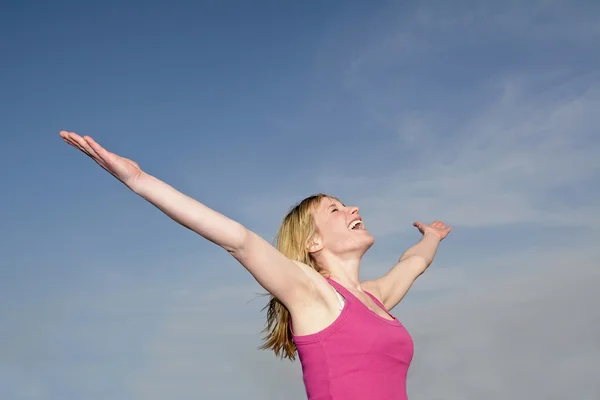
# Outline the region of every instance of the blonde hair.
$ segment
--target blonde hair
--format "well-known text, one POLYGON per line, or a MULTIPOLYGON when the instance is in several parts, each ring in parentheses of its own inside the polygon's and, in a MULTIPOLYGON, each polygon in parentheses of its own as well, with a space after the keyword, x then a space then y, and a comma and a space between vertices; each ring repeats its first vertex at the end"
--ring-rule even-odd
MULTIPOLYGON (((319 271, 318 267, 308 251, 308 246, 316 231, 316 227, 312 213, 319 205, 323 198, 330 198, 335 199, 335 197, 320 193, 306 198, 292 208, 283 220, 275 240, 275 247, 284 255, 290 259, 301 262, 319 271)), ((290 326, 290 314, 286 307, 276 298, 270 294, 270 301, 264 309, 267 309, 267 321, 264 331, 265 335, 261 349, 265 350, 270 349, 279 357, 295 360, 296 352, 296 347, 293 341, 290 326)))

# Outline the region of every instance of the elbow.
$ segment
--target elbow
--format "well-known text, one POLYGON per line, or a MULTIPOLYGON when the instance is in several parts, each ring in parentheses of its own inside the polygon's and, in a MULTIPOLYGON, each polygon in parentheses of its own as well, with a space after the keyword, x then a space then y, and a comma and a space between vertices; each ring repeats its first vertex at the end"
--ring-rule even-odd
POLYGON ((431 261, 424 257, 417 255, 413 255, 406 260, 406 268, 411 275, 416 279, 418 277, 428 268, 431 263, 431 261))

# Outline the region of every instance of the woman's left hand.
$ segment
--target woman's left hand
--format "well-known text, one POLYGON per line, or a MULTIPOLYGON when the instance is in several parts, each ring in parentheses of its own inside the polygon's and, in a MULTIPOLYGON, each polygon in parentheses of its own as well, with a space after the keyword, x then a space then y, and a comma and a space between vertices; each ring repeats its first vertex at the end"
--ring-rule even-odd
POLYGON ((413 226, 417 227, 420 232, 424 235, 427 233, 431 233, 437 235, 441 241, 449 234, 452 228, 444 223, 440 221, 435 221, 429 225, 418 222, 413 222, 413 226))

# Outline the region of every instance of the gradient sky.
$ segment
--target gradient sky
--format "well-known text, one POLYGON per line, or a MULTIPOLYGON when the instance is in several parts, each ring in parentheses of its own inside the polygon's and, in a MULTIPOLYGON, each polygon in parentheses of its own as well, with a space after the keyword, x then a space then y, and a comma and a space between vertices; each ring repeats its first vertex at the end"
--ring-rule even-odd
POLYGON ((91 136, 108 149, 138 162, 143 169, 272 240, 284 212, 303 197, 322 190, 358 207, 377 242, 364 259, 362 277, 381 276, 419 236, 410 223, 441 219, 455 227, 433 264, 394 312, 414 336, 416 351, 408 382, 410 398, 432 400, 507 399, 597 399, 600 392, 600 317, 597 294, 600 289, 600 50, 600 2, 591 1, 464 1, 460 2, 324 1, 80 2, 8 1, 0 14, 0 128, 2 200, 0 219, 0 398, 13 400, 176 399, 305 399, 299 366, 257 350, 264 321, 262 290, 226 252, 172 222, 58 137, 61 128, 91 136))

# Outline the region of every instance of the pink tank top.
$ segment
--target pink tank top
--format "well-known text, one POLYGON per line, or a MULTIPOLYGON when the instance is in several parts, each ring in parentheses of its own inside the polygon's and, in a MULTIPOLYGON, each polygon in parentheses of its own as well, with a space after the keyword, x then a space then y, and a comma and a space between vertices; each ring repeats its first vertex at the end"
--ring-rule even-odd
MULTIPOLYGON (((413 355, 414 348, 411 336, 397 319, 387 320, 374 313, 349 291, 335 281, 328 279, 329 283, 343 296, 345 303, 340 315, 332 324, 318 333, 300 336, 292 336, 297 349, 302 368, 308 400, 407 400, 406 381, 407 374, 413 355)), ((387 312, 379 300, 371 294, 367 293, 377 305, 387 312)))

